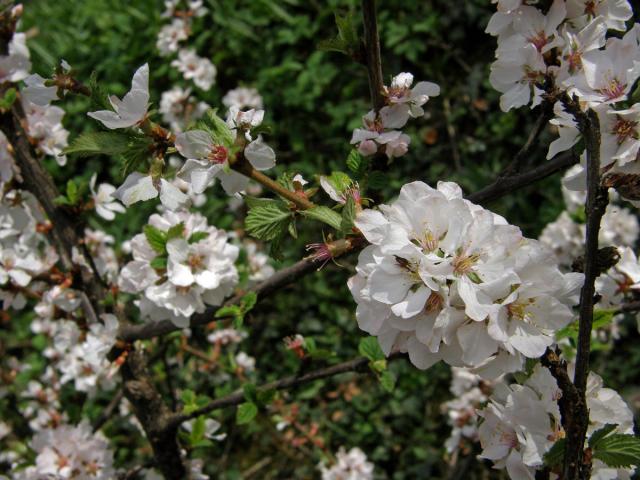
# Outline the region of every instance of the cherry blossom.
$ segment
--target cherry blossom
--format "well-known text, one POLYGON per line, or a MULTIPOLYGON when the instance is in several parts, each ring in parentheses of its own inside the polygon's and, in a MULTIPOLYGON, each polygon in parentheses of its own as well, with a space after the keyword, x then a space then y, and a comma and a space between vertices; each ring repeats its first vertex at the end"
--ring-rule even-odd
POLYGON ((320 463, 318 467, 321 473, 322 480, 339 480, 343 479, 356 480, 373 480, 374 465, 368 461, 365 453, 357 447, 352 448, 347 452, 344 447, 340 447, 335 456, 336 460, 335 464, 329 467, 324 463, 320 463))
POLYGON ((194 50, 190 49, 181 49, 178 55, 178 59, 172 61, 171 65, 179 70, 183 75, 186 80, 192 79, 195 85, 205 91, 210 89, 214 83, 217 72, 216 68, 208 59, 198 56, 194 50))
POLYGON ((149 67, 146 63, 134 73, 131 89, 121 100, 114 95, 109 96, 109 100, 114 111, 102 110, 88 113, 88 116, 99 121, 107 128, 112 129, 126 128, 135 126, 142 122, 146 117, 149 104, 149 67))

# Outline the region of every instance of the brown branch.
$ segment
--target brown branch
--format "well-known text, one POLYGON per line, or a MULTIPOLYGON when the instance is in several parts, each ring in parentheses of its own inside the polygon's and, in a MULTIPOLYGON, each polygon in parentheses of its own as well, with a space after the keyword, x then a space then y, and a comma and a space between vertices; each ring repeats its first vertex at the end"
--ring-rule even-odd
POLYGON ((618 307, 614 307, 615 312, 617 313, 621 313, 632 312, 640 310, 640 300, 636 300, 634 301, 626 302, 617 306, 618 307))
POLYGON ((124 390, 121 388, 119 388, 115 395, 111 399, 109 403, 106 408, 102 411, 92 426, 93 433, 101 429, 104 424, 110 419, 115 411, 119 405, 124 395, 124 390))
MULTIPOLYGON (((370 360, 364 357, 359 357, 352 360, 343 362, 332 366, 319 369, 303 374, 291 376, 275 381, 264 384, 258 387, 258 391, 277 390, 281 390, 295 387, 321 379, 344 373, 351 372, 365 373, 370 371, 368 364, 370 360)), ((239 405, 245 401, 244 391, 237 391, 229 395, 214 400, 207 405, 188 414, 185 413, 176 415, 173 420, 178 425, 184 422, 218 409, 239 405)), ((399 358, 404 358, 402 354, 394 353, 386 359, 390 362, 399 358)))
POLYGON ((167 480, 179 480, 188 478, 184 464, 181 458, 177 435, 178 424, 174 421, 175 415, 165 403, 152 382, 143 353, 139 350, 134 350, 127 355, 127 360, 121 369, 126 397, 132 403, 136 416, 142 425, 148 440, 152 447, 156 466, 167 480))
POLYGON ((553 116, 553 102, 544 99, 540 106, 541 110, 525 143, 516 154, 513 159, 504 171, 503 175, 507 176, 520 172, 524 159, 530 156, 531 152, 535 145, 537 140, 546 127, 549 121, 553 116))
POLYGON ((303 210, 314 208, 316 205, 305 197, 299 195, 295 192, 289 190, 254 168, 247 160, 241 157, 237 163, 233 164, 232 168, 242 174, 256 181, 268 189, 292 202, 298 209, 303 210))
POLYGON ((370 94, 373 108, 377 113, 385 104, 384 91, 384 85, 381 61, 380 44, 378 32, 375 0, 362 0, 362 8, 364 31, 364 56, 366 63, 368 74, 370 94))
POLYGON ((563 152, 547 162, 537 167, 522 173, 506 176, 501 176, 492 183, 479 191, 467 196, 467 199, 478 204, 486 204, 502 197, 511 192, 536 182, 556 173, 578 162, 578 158, 573 152, 563 152))
POLYGON ((591 461, 584 453, 584 444, 589 423, 589 414, 586 403, 586 385, 588 376, 595 289, 595 281, 599 273, 598 258, 598 236, 601 220, 608 203, 607 189, 601 186, 600 171, 600 128, 598 116, 593 110, 582 111, 577 101, 564 96, 563 102, 566 108, 574 117, 585 141, 587 160, 587 199, 585 211, 586 215, 586 233, 584 263, 584 283, 580 293, 579 316, 579 326, 574 384, 581 400, 573 405, 570 413, 574 420, 564 429, 567 435, 563 471, 564 480, 586 479, 590 477, 591 469, 591 461))

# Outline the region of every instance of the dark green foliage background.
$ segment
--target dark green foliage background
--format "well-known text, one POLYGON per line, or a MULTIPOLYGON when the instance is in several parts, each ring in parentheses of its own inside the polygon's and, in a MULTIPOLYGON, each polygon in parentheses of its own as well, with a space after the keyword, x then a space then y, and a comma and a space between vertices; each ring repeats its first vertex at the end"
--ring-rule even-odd
MULTIPOLYGON (((267 120, 274 128, 269 141, 279 155, 276 172, 303 173, 307 179, 334 170, 344 170, 351 134, 370 107, 366 70, 346 56, 316 49, 319 42, 335 35, 334 13, 353 12, 359 19, 359 2, 348 0, 208 0, 209 14, 195 22, 189 45, 214 62, 218 70, 217 83, 210 92, 193 91, 201 99, 220 109, 223 93, 240 84, 256 87, 264 98, 267 120)), ((409 70, 417 80, 429 80, 441 84, 442 94, 427 104, 428 117, 408 123, 407 133, 413 138, 409 154, 392 163, 381 197, 390 200, 404 183, 419 179, 434 185, 439 180, 455 180, 469 193, 491 182, 523 144, 538 111, 499 112, 498 95, 488 84, 489 65, 495 52, 495 39, 483 32, 493 9, 488 0, 411 2, 390 0, 378 2, 384 78, 409 70), (433 145, 423 141, 435 134, 433 145)), ((455 478, 444 458, 444 443, 449 431, 439 405, 448 398, 449 369, 439 364, 425 373, 400 360, 390 367, 400 380, 393 394, 385 393, 373 377, 343 377, 315 383, 284 395, 286 402, 300 402, 300 422, 317 422, 331 452, 342 446, 360 446, 376 465, 376 479, 455 478), (327 395, 354 379, 360 392, 350 400, 327 395)), ((160 18, 163 2, 148 0, 34 0, 26 3, 22 29, 29 33, 34 71, 46 77, 62 57, 86 80, 94 70, 106 91, 120 95, 127 91, 133 71, 148 60, 151 73, 151 97, 156 109, 162 92, 177 84, 186 85, 180 74, 156 53, 156 35, 166 20, 160 18)), ((339 361, 355 357, 361 333, 355 322, 353 304, 345 284, 356 258, 341 260, 342 269, 332 265, 262 302, 245 322, 249 337, 240 347, 257 360, 256 384, 323 364, 319 360, 303 365, 283 347, 282 338, 297 333, 314 338, 319 347, 334 351, 339 361)), ((217 414, 229 439, 214 446, 196 449, 195 456, 205 458, 206 470, 217 478, 238 480, 246 469, 267 457, 271 460, 253 478, 315 478, 322 451, 307 446, 302 450, 287 446, 267 414, 262 413, 249 426, 234 426, 233 410, 217 414)), ((557 176, 503 198, 490 207, 533 237, 563 209, 557 176)), ((88 179, 96 171, 101 181, 122 182, 118 163, 106 157, 71 159, 66 167, 50 166, 61 186, 70 177, 88 179)), ((238 388, 237 380, 222 386, 209 375, 197 370, 194 359, 171 372, 178 387, 214 397, 238 388)), ((115 439, 117 460, 124 467, 150 458, 144 442, 123 422, 111 421, 105 431, 115 439)), ((137 234, 155 208, 152 202, 135 205, 111 224, 92 218, 121 242, 137 234)), ((210 223, 223 228, 242 228, 242 219, 228 211, 226 194, 217 186, 207 191, 210 199, 204 209, 210 223)), ((65 123, 73 136, 100 128, 85 115, 89 103, 80 97, 64 101, 65 123)), ((285 259, 276 269, 304 256, 304 244, 323 238, 317 223, 307 222, 299 226, 300 240, 286 242, 285 259)), ((637 383, 635 366, 640 362, 640 350, 633 348, 624 371, 613 365, 607 378, 613 388, 637 383)), ((106 394, 91 402, 76 394, 71 418, 78 420, 83 412, 95 418, 108 402, 106 394)), ((501 475, 474 461, 462 478, 497 478, 501 475)), ((543 163, 551 132, 546 132, 528 162, 533 165, 543 163)), ((149 350, 176 353, 178 339, 170 338, 161 343, 149 342, 149 350)), ((206 349, 203 331, 196 329, 191 342, 206 349)), ((165 389, 162 362, 155 367, 159 384, 165 389)), ((30 336, 25 324, 21 336, 30 336)))

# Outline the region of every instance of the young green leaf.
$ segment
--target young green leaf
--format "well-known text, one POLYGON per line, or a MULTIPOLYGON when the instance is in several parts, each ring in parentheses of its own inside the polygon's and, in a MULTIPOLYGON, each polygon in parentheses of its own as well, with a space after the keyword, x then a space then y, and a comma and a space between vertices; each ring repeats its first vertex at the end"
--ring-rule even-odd
MULTIPOLYGON (((89 132, 81 135, 75 138, 68 147, 62 152, 66 155, 75 154, 82 157, 101 154, 108 155, 118 155, 127 152, 130 148, 134 137, 127 133, 111 132, 89 132)), ((148 147, 148 140, 144 142, 148 147)))
POLYGON ((258 412, 258 408, 255 403, 246 402, 239 405, 236 414, 236 424, 241 425, 246 424, 250 422, 254 419, 258 412))
POLYGON ((385 369, 379 377, 380 383, 384 390, 388 392, 392 392, 395 387, 396 379, 394 374, 385 369))
POLYGON ((323 206, 316 206, 316 207, 306 210, 300 212, 303 216, 317 220, 325 223, 337 230, 341 230, 342 219, 341 215, 335 211, 327 207, 323 206))
POLYGON ((162 255, 166 253, 167 233, 162 231, 151 225, 146 225, 143 227, 143 231, 148 242, 153 250, 162 255))
POLYGON ((195 232, 191 234, 188 240, 188 243, 191 244, 197 243, 202 240, 208 238, 209 234, 208 232, 204 232, 200 231, 201 232, 195 232))
POLYGON ((547 451, 543 458, 544 464, 549 467, 561 464, 563 462, 564 456, 565 442, 566 444, 565 438, 561 438, 555 442, 549 451, 547 451))
POLYGON ((640 438, 629 434, 611 434, 599 440, 593 450, 593 457, 599 459, 609 466, 615 468, 628 468, 632 466, 640 465, 640 438))
POLYGON ((342 210, 340 230, 344 235, 346 235, 352 232, 356 215, 356 208, 355 201, 353 197, 349 196, 346 201, 344 206, 342 210))
POLYGON ((594 449, 598 447, 598 443, 605 437, 615 430, 618 424, 606 424, 606 425, 593 433, 589 439, 588 443, 591 448, 594 449))
POLYGON ((384 354, 382 350, 379 345, 377 338, 370 336, 361 339, 359 343, 358 350, 361 355, 367 358, 372 361, 384 360, 385 358, 384 354))
POLYGON ((253 236, 259 239, 267 241, 272 241, 286 233, 288 225, 292 218, 292 213, 285 207, 279 203, 270 203, 259 206, 250 209, 245 220, 245 225, 248 232, 253 236))

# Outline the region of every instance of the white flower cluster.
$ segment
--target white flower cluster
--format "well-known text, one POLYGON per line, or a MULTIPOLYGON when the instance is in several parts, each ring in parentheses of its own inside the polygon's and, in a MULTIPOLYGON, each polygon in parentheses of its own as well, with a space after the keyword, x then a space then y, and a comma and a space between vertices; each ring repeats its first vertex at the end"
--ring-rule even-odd
POLYGON ((227 233, 209 225, 202 215, 195 213, 166 211, 161 215, 155 214, 150 217, 145 232, 137 235, 131 240, 133 259, 121 269, 118 285, 123 292, 143 294, 138 303, 142 317, 153 321, 170 320, 180 327, 187 327, 192 314, 205 312, 205 305, 220 305, 225 297, 232 292, 238 281, 238 275, 234 263, 238 256, 239 248, 229 243, 227 233))
POLYGON ((347 453, 344 447, 340 447, 335 456, 335 463, 329 468, 324 461, 318 465, 321 475, 322 480, 373 480, 374 465, 367 461, 367 456, 359 447, 351 448, 347 453))
MULTIPOLYGON (((567 171, 563 179, 562 191, 566 209, 560 214, 556 220, 546 225, 538 240, 554 252, 561 268, 566 271, 570 270, 574 260, 584 253, 584 241, 586 233, 586 226, 584 222, 584 211, 585 197, 584 192, 580 192, 569 190, 564 186, 564 181, 579 172, 581 167, 577 165, 567 171)), ((610 202, 607 206, 601 222, 599 233, 599 246, 633 247, 640 235, 640 225, 636 216, 628 209, 610 202)), ((610 192, 610 200, 614 200, 618 197, 614 192, 610 192)))
MULTIPOLYGON (((627 0, 611 1, 555 0, 546 15, 536 7, 517 1, 498 1, 498 10, 491 19, 486 31, 498 37, 497 59, 491 67, 491 84, 502 93, 501 107, 504 111, 529 104, 533 96, 532 107, 541 102, 544 89, 553 86, 578 98, 581 109, 594 109, 599 117, 601 139, 600 144, 600 160, 606 182, 616 187, 625 184, 624 176, 640 174, 640 164, 637 160, 640 149, 640 103, 617 111, 614 105, 628 100, 630 91, 640 75, 640 24, 635 24, 627 31, 626 23, 633 15, 631 4, 627 0), (607 35, 611 30, 622 33, 622 38, 607 35)), ((581 138, 576 122, 561 100, 554 105, 555 118, 550 122, 558 128, 559 138, 550 145, 548 159, 576 145, 581 138)), ((587 172, 582 168, 565 183, 571 190, 585 190, 587 172)), ((627 194, 623 188, 618 191, 631 200, 637 200, 637 193, 627 194)), ((585 155, 581 160, 584 167, 585 155)))
MULTIPOLYGON (((68 145, 67 141, 69 133, 61 123, 65 113, 61 108, 50 104, 53 100, 57 100, 56 87, 45 87, 44 78, 36 74, 28 74, 31 68, 30 53, 26 43, 26 37, 24 33, 14 33, 8 48, 8 55, 0 56, 0 83, 7 81, 12 82, 24 81, 26 86, 21 89, 21 99, 26 118, 25 130, 40 152, 54 157, 59 165, 64 166, 67 158, 61 154, 64 148, 68 145)), ((6 139, 4 133, 0 137, 0 182, 6 182, 10 180, 15 169, 11 155, 6 146, 6 139)))
POLYGON ((35 464, 15 473, 14 479, 19 480, 66 479, 76 478, 81 479, 110 480, 116 477, 116 472, 113 466, 113 453, 109 447, 108 441, 99 433, 94 434, 88 422, 83 422, 76 426, 64 425, 38 432, 30 442, 30 446, 36 453, 35 464))
POLYGON ((361 329, 377 337, 384 353, 388 355, 393 351, 408 352, 411 363, 424 370, 441 359, 454 366, 476 367, 481 375, 489 377, 520 369, 525 358, 538 358, 554 341, 554 333, 571 322, 579 288, 582 282, 582 274, 560 272, 551 253, 536 241, 523 238, 520 230, 495 214, 462 198, 461 189, 455 183, 439 182, 437 190, 421 182, 413 182, 402 187, 399 198, 390 205, 381 205, 379 210, 364 209, 356 218, 355 224, 371 244, 361 252, 356 270, 348 285, 357 304, 356 318, 361 329))
MULTIPOLYGON (((486 407, 477 413, 484 418, 478 429, 480 441, 483 450, 480 456, 493 461, 495 469, 505 469, 512 480, 534 480, 536 470, 543 467, 543 458, 557 440, 566 436, 561 424, 560 410, 557 401, 562 395, 556 381, 546 369, 537 364, 532 374, 522 385, 514 384, 497 388, 486 407)), ((633 433, 633 414, 620 396, 613 390, 603 387, 603 379, 591 371, 587 381, 586 395, 590 421, 587 434, 587 439, 596 431, 608 424, 616 424, 615 433, 633 433)), ((592 478, 607 479, 617 479, 630 478, 631 470, 611 468, 595 458, 593 462, 592 478)))
MULTIPOLYGON (((201 130, 190 130, 176 136, 175 145, 179 153, 187 159, 178 176, 189 182, 195 193, 201 193, 219 178, 226 193, 232 195, 247 188, 249 181, 247 177, 231 169, 229 165, 230 155, 230 146, 217 143, 208 132, 201 130)), ((261 136, 253 139, 251 130, 261 125, 264 115, 264 110, 253 110, 241 111, 236 108, 231 108, 228 113, 227 124, 236 137, 234 144, 238 144, 239 139, 244 145, 243 154, 247 161, 256 169, 262 171, 274 167, 276 158, 274 150, 264 142, 261 136)))
POLYGON ((178 86, 176 86, 162 94, 159 110, 162 115, 163 121, 169 125, 172 130, 177 131, 182 131, 190 123, 202 117, 210 107, 206 102, 198 101, 191 95, 191 88, 184 89, 178 86))
POLYGON ((377 112, 372 110, 363 117, 364 128, 355 129, 352 136, 351 143, 357 146, 358 151, 364 156, 369 156, 380 152, 386 154, 389 159, 402 156, 407 153, 410 142, 410 137, 401 131, 409 119, 423 117, 425 113, 422 107, 431 97, 439 95, 440 87, 434 83, 422 81, 418 83, 412 88, 413 80, 413 74, 404 72, 394 77, 390 86, 384 86, 384 94, 386 105, 377 112))
POLYGON ((162 15, 163 18, 171 19, 171 23, 163 26, 158 35, 156 45, 162 56, 168 56, 178 51, 180 42, 186 41, 191 33, 191 19, 204 16, 207 12, 202 0, 165 0, 165 10, 162 15))
POLYGON ((5 193, 0 202, 0 298, 3 302, 3 310, 11 308, 19 310, 25 307, 28 297, 34 295, 38 296, 48 287, 44 282, 35 280, 38 276, 47 274, 57 261, 58 257, 55 251, 49 244, 45 235, 38 231, 38 226, 44 222, 44 218, 34 197, 29 192, 13 190, 5 193))
POLYGON ((217 70, 211 61, 206 58, 201 57, 192 49, 181 49, 178 54, 178 58, 171 62, 171 66, 175 67, 182 73, 185 80, 192 80, 197 87, 206 91, 212 87, 215 81, 217 70))
POLYGON ((451 434, 445 443, 445 448, 449 454, 456 454, 458 450, 464 447, 465 442, 475 443, 479 441, 477 423, 477 409, 486 402, 494 387, 494 383, 483 379, 467 369, 453 367, 450 391, 455 398, 442 404, 441 408, 447 415, 448 423, 452 428, 451 434))
POLYGON ((256 109, 258 110, 263 108, 263 100, 256 88, 238 87, 227 92, 223 97, 222 102, 228 109, 235 108, 239 110, 252 109, 256 109))
POLYGON ((192 32, 192 19, 204 16, 208 11, 201 0, 191 0, 187 1, 175 0, 165 0, 165 10, 162 16, 172 20, 169 24, 163 26, 158 35, 156 46, 162 56, 169 56, 177 52, 179 57, 171 62, 171 66, 175 67, 182 73, 185 80, 193 80, 194 84, 201 89, 206 91, 210 89, 214 83, 217 71, 214 65, 209 59, 198 56, 194 49, 181 48, 180 44, 186 41, 192 32))

